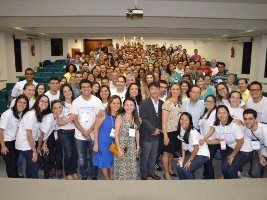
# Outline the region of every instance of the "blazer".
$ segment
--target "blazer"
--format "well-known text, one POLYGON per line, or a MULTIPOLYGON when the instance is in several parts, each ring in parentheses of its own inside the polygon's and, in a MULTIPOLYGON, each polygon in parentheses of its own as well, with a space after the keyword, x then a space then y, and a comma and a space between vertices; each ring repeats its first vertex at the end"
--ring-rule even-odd
POLYGON ((153 103, 152 99, 149 97, 141 102, 139 106, 139 110, 140 116, 142 120, 142 123, 140 127, 140 139, 144 141, 151 142, 154 140, 158 140, 159 137, 157 136, 152 135, 155 131, 157 129, 161 130, 162 124, 162 109, 163 101, 159 99, 158 111, 158 115, 156 112, 153 103))

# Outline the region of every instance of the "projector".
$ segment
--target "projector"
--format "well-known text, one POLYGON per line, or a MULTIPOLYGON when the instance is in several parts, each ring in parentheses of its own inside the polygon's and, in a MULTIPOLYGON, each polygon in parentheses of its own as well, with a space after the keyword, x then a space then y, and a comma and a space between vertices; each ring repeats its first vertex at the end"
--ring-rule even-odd
POLYGON ((126 13, 126 17, 129 18, 133 19, 134 18, 142 18, 143 16, 143 9, 138 9, 134 8, 136 9, 127 9, 126 13))

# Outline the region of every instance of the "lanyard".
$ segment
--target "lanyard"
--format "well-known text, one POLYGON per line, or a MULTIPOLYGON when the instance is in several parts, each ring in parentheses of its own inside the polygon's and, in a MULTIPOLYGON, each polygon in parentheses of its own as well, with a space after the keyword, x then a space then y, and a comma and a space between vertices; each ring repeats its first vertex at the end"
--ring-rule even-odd
POLYGON ((267 148, 259 139, 254 133, 251 129, 251 132, 256 139, 256 140, 260 142, 260 146, 261 145, 267 149, 267 148))
POLYGON ((112 128, 115 128, 114 123, 114 121, 112 120, 114 120, 111 114, 110 116, 112 124, 112 128))

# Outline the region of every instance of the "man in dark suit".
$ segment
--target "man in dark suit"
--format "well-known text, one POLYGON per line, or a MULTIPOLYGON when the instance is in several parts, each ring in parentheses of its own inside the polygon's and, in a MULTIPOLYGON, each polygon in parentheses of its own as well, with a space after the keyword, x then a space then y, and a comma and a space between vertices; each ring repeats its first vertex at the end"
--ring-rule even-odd
POLYGON ((140 110, 140 115, 142 122, 140 129, 140 141, 141 147, 140 164, 141 180, 146 180, 148 176, 159 181, 160 177, 154 174, 155 170, 155 165, 159 140, 159 136, 161 132, 162 116, 162 109, 163 101, 159 99, 160 87, 159 83, 155 82, 151 82, 148 86, 150 97, 140 103, 139 112, 140 110))

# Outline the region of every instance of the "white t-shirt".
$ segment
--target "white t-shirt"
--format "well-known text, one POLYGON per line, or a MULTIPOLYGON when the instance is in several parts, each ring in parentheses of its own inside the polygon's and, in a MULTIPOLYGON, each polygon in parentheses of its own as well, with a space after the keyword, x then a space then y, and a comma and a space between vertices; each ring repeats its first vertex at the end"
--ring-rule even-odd
POLYGON ((118 95, 121 99, 122 103, 125 99, 126 91, 126 89, 122 90, 124 91, 120 93, 117 92, 117 89, 113 90, 111 90, 111 96, 116 95, 118 95))
MULTIPOLYGON (((36 100, 32 98, 29 100, 29 108, 30 110, 33 106, 36 100)), ((17 99, 13 99, 10 105, 10 108, 13 108, 15 104, 15 100, 17 99)))
POLYGON ((4 139, 4 141, 13 141, 17 138, 16 137, 20 122, 20 119, 15 118, 14 114, 13 116, 13 111, 10 109, 6 110, 1 116, 0 124, 0 128, 3 129, 4 139))
MULTIPOLYGON (((25 80, 21 81, 20 81, 15 84, 12 90, 11 95, 11 96, 15 98, 20 95, 24 93, 23 92, 24 85, 28 82, 25 80)), ((36 87, 38 83, 37 84, 34 80, 33 83, 36 87)))
POLYGON ((42 122, 40 124, 40 130, 43 132, 44 136, 43 140, 46 140, 55 129, 56 127, 56 120, 53 115, 53 113, 51 113, 49 114, 44 116, 42 122))
POLYGON ((246 135, 243 126, 240 126, 233 122, 226 126, 218 125, 220 126, 215 126, 216 132, 216 138, 220 139, 220 138, 225 140, 227 145, 231 148, 234 149, 237 143, 236 140, 238 140, 244 138, 244 143, 240 150, 240 151, 245 152, 251 152, 252 150, 251 142, 251 138, 246 135))
POLYGON ((242 122, 244 121, 243 117, 243 113, 244 109, 240 107, 236 108, 233 108, 229 106, 227 106, 229 110, 230 114, 233 119, 237 119, 242 121, 242 122))
MULTIPOLYGON (((189 135, 188 144, 186 144, 182 139, 182 148, 186 151, 192 152, 194 149, 194 145, 197 145, 198 143, 199 147, 199 151, 198 149, 197 155, 201 156, 205 156, 210 157, 210 153, 207 145, 205 142, 203 145, 199 145, 199 144, 199 142, 202 138, 199 132, 195 129, 191 130, 189 135)), ((183 138, 185 133, 185 130, 181 129, 180 134, 181 135, 180 137, 183 138)), ((179 135, 178 138, 179 139, 179 135)))
POLYGON ((267 97, 265 97, 263 96, 262 100, 260 102, 256 103, 254 103, 252 98, 248 99, 248 101, 246 103, 247 108, 249 108, 254 109, 257 113, 258 116, 257 117, 259 122, 262 122, 267 123, 267 97))
POLYGON ((50 103, 51 106, 51 102, 57 100, 59 100, 59 94, 60 96, 59 90, 56 95, 53 95, 49 92, 51 91, 48 91, 44 94, 47 96, 48 96, 50 103))
MULTIPOLYGON (((103 104, 102 104, 101 100, 93 95, 90 96, 92 97, 88 100, 84 100, 82 96, 82 95, 78 97, 73 101, 71 109, 73 114, 78 115, 78 120, 80 124, 84 130, 88 130, 94 123, 96 119, 96 115, 98 114, 100 110, 104 110, 103 104)), ((75 129, 75 138, 81 140, 86 140, 81 133, 76 127, 75 129)), ((94 137, 93 130, 90 134, 91 138, 93 139, 94 137)))
POLYGON ((249 136, 254 140, 258 140, 259 138, 261 145, 261 155, 265 156, 266 158, 267 156, 267 147, 266 149, 267 145, 267 126, 266 124, 258 123, 258 127, 256 131, 253 131, 253 135, 251 131, 252 130, 250 130, 246 128, 246 132, 248 136, 249 136))
MULTIPOLYGON (((208 133, 211 127, 214 127, 214 124, 216 116, 216 110, 217 109, 213 110, 208 118, 207 117, 208 113, 205 114, 202 119, 199 120, 199 124, 200 132, 203 137, 208 133)), ((215 131, 210 137, 208 140, 212 140, 216 139, 216 136, 215 131)))
MULTIPOLYGON (((71 107, 72 105, 66 102, 65 101, 63 106, 63 110, 62 114, 58 117, 63 118, 63 120, 67 120, 69 117, 69 116, 72 112, 71 107)), ((75 129, 75 125, 73 123, 70 123, 66 124, 62 126, 57 125, 57 129, 69 130, 74 129, 75 129)))
POLYGON ((38 132, 40 124, 37 120, 35 110, 30 110, 24 115, 19 126, 19 129, 16 137, 15 148, 22 151, 31 150, 31 148, 27 139, 27 134, 26 129, 31 130, 32 130, 32 132, 33 140, 36 141, 38 140, 38 132))
POLYGON ((210 68, 212 72, 212 76, 218 73, 219 72, 217 67, 213 67, 215 68, 210 67, 210 68))

